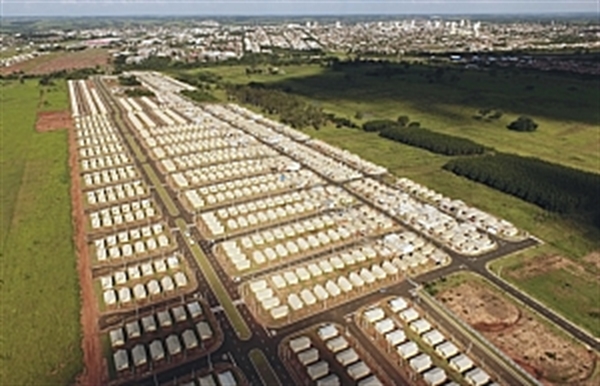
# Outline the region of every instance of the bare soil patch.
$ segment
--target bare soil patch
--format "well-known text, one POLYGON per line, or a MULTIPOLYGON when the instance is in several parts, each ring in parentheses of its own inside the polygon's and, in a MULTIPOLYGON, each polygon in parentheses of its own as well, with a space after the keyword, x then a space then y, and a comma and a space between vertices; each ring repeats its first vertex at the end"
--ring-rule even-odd
POLYGON ((74 232, 74 241, 78 259, 77 265, 80 281, 82 305, 81 309, 82 337, 82 348, 84 356, 84 370, 77 380, 78 385, 92 386, 101 385, 105 382, 105 364, 102 357, 102 349, 97 321, 98 315, 98 309, 94 293, 91 266, 88 248, 86 241, 84 213, 79 168, 77 160, 77 147, 74 129, 69 129, 69 164, 71 175, 72 216, 74 232))
POLYGON ((599 379, 591 379, 599 357, 578 344, 563 336, 559 335, 532 315, 529 311, 520 308, 496 291, 476 281, 466 281, 455 287, 442 291, 436 295, 449 309, 483 334, 486 338, 546 385, 596 385, 599 379))
POLYGON ((45 132, 63 129, 73 129, 73 121, 69 110, 64 110, 61 111, 38 112, 37 117, 36 123, 35 127, 38 132, 45 132))
POLYGON ((600 271, 600 251, 595 251, 590 253, 583 258, 583 261, 592 265, 598 270, 600 271))
POLYGON ((87 49, 82 51, 61 53, 57 55, 51 54, 38 57, 27 61, 21 62, 9 67, 0 68, 0 74, 4 75, 21 71, 27 74, 40 75, 62 70, 69 70, 85 68, 93 68, 97 66, 107 66, 109 57, 108 51, 104 49, 87 49))

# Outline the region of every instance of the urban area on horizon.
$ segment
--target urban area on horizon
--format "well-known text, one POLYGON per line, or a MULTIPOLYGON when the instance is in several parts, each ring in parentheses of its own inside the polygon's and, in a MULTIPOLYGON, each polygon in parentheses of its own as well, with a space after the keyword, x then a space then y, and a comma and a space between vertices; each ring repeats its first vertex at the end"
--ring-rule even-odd
POLYGON ((598 385, 600 381, 600 28, 598 13, 504 15, 457 11, 463 15, 188 16, 176 17, 4 17, 0 31, 2 237, 0 243, 0 384, 157 385, 325 385, 387 386, 598 385))

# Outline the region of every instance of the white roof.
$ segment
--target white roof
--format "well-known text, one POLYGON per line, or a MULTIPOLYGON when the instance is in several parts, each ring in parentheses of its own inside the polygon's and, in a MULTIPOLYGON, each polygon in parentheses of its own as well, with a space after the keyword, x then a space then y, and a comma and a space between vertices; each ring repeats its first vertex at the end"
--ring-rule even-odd
POLYGON ((318 333, 319 337, 323 340, 326 340, 336 336, 340 334, 339 333, 338 328, 331 324, 326 324, 318 329, 318 333))
POLYGON ((371 373, 371 369, 367 366, 365 362, 361 361, 358 362, 353 364, 347 367, 347 373, 349 374, 352 379, 357 380, 366 376, 370 374, 371 373))
POLYGON ((446 381, 447 377, 447 376, 444 370, 440 368, 436 367, 432 368, 434 369, 429 370, 423 374, 423 378, 428 385, 433 386, 437 386, 442 384, 446 381))
POLYGON ((289 341, 289 345, 292 350, 292 351, 297 352, 304 350, 310 347, 311 345, 311 339, 306 336, 300 336, 300 337, 293 339, 289 341))

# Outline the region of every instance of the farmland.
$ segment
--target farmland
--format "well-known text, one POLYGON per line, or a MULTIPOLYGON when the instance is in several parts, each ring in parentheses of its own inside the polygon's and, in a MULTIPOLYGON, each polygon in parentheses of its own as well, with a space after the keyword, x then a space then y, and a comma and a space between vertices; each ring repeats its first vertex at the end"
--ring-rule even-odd
MULTIPOLYGON (((351 119, 358 123, 374 119, 395 119, 402 114, 431 130, 466 138, 504 152, 537 157, 549 161, 597 173, 600 162, 597 135, 599 117, 593 101, 598 99, 598 88, 591 83, 575 78, 548 74, 507 71, 491 72, 447 70, 440 81, 429 82, 424 76, 428 71, 415 65, 387 78, 370 76, 360 69, 353 68, 335 71, 317 66, 286 66, 277 74, 246 74, 243 66, 216 67, 200 70, 220 75, 224 81, 239 84, 258 82, 287 91, 323 108, 327 112, 351 119), (507 130, 506 125, 521 113, 532 116, 541 126, 535 133, 521 133, 507 130), (490 121, 473 119, 478 110, 484 107, 500 108, 505 114, 499 119, 490 121), (355 117, 357 112, 361 112, 362 120, 355 117), (459 80, 450 81, 454 74, 459 80)), ((329 124, 319 129, 304 129, 307 134, 358 154, 368 160, 386 167, 394 174, 407 177, 449 196, 458 198, 519 225, 544 241, 545 245, 496 263, 519 269, 523 260, 545 255, 565 256, 577 268, 561 275, 571 275, 572 287, 563 289, 564 296, 552 299, 543 283, 550 283, 556 274, 549 271, 538 272, 534 278, 525 279, 517 274, 504 277, 582 326, 598 325, 595 315, 578 306, 593 301, 593 296, 598 290, 598 281, 576 280, 581 269, 599 273, 598 265, 583 257, 600 247, 600 231, 590 225, 565 218, 488 187, 442 170, 441 166, 453 158, 435 154, 421 149, 381 138, 377 134, 344 128, 338 129, 329 124), (586 291, 577 291, 579 284, 586 287, 586 291), (574 298, 568 293, 577 294, 574 298)), ((221 96, 222 90, 215 90, 214 95, 221 96)))
MULTIPOLYGON (((67 166, 67 133, 63 131, 48 133, 35 133, 34 124, 41 93, 36 79, 24 83, 12 82, 4 84, 1 102, 3 107, 1 130, 3 138, 1 152, 2 173, 1 194, 1 232, 0 248, 2 259, 0 273, 2 327, 0 342, 0 378, 3 384, 66 384, 72 382, 81 369, 82 364, 80 342, 78 282, 75 267, 75 254, 72 242, 69 190, 69 176, 67 166)), ((45 101, 40 107, 44 110, 66 109, 65 85, 57 84, 55 91, 47 91, 45 101)))
POLYGON ((104 67, 108 64, 108 51, 104 49, 90 49, 86 50, 73 52, 56 52, 40 56, 30 60, 19 63, 13 66, 0 69, 0 74, 5 75, 21 71, 27 74, 40 75, 58 71, 65 70, 89 68, 93 68, 97 66, 104 67))

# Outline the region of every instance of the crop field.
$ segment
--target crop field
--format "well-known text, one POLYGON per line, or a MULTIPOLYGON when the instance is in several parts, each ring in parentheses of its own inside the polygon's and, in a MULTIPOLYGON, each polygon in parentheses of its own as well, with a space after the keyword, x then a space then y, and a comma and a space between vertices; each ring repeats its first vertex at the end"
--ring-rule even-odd
MULTIPOLYGON (((599 173, 600 160, 598 131, 600 116, 594 103, 600 96, 597 84, 570 77, 539 73, 531 74, 499 69, 495 75, 486 72, 474 71, 446 70, 441 81, 428 81, 423 75, 425 70, 414 65, 389 78, 369 76, 359 69, 347 69, 337 72, 318 66, 282 66, 284 73, 246 75, 244 66, 226 66, 197 70, 218 74, 227 82, 242 84, 256 82, 278 87, 303 97, 325 110, 361 123, 368 120, 384 118, 393 119, 405 114, 429 129, 467 138, 500 151, 538 157, 553 162, 599 173), (531 116, 541 125, 535 133, 520 133, 506 129, 507 124, 522 113, 531 116), (488 122, 472 118, 480 108, 502 109, 504 115, 498 120, 488 122), (362 114, 362 120, 354 118, 357 112, 362 114), (450 80, 454 74, 459 80, 450 80)), ((583 306, 592 302, 598 291, 598 282, 579 275, 583 271, 600 272, 598 264, 586 256, 600 248, 600 229, 563 218, 524 201, 440 169, 451 158, 382 138, 376 134, 345 128, 338 129, 330 124, 318 130, 304 129, 307 134, 353 152, 368 160, 386 167, 394 174, 406 177, 451 197, 457 198, 512 222, 543 240, 545 245, 504 259, 497 263, 513 268, 505 271, 503 276, 538 299, 552 307, 572 321, 589 329, 598 336, 598 313, 583 306), (573 267, 570 271, 557 273, 550 270, 544 270, 526 278, 518 274, 522 261, 548 255, 565 257, 573 267), (548 289, 556 275, 568 275, 571 286, 565 286, 557 295, 548 289)))
POLYGON ((108 55, 108 51, 104 49, 87 49, 87 50, 72 52, 56 52, 40 56, 31 60, 25 61, 12 66, 0 69, 0 74, 8 74, 20 71, 29 74, 40 75, 62 70, 86 68, 98 66, 103 67, 107 66, 108 55))
MULTIPOLYGON (((0 339, 0 378, 2 384, 70 384, 82 369, 79 317, 79 290, 76 269, 75 253, 73 249, 67 161, 67 133, 63 131, 48 133, 35 133, 34 124, 41 93, 36 79, 21 84, 15 81, 3 84, 1 99, 3 111, 0 129, 3 140, 0 146, 2 175, 1 192, 0 289, 0 313, 3 317, 0 339)), ((49 110, 66 109, 65 98, 54 94, 43 108, 49 110)), ((56 87, 64 92, 64 84, 56 87)))

